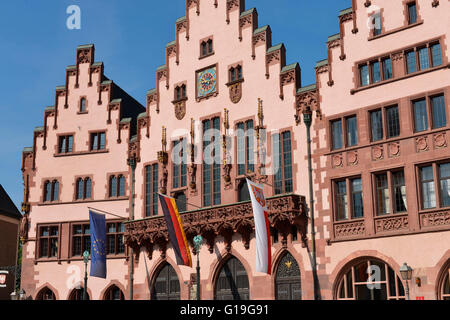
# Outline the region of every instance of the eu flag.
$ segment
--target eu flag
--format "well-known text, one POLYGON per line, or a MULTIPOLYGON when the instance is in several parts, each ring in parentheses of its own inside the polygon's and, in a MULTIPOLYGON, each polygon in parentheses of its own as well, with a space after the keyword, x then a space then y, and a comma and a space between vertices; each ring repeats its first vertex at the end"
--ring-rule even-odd
POLYGON ((99 214, 91 210, 89 211, 90 221, 91 245, 91 263, 90 276, 106 279, 106 224, 105 215, 99 214))

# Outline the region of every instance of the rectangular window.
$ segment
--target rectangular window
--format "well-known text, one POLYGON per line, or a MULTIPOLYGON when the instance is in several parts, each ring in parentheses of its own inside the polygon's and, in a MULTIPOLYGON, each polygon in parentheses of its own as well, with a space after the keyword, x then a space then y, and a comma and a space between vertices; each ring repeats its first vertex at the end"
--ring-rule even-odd
POLYGON ((370 112, 371 127, 372 141, 378 141, 383 139, 383 125, 382 112, 381 110, 378 110, 370 112))
POLYGON ((447 164, 443 164, 439 165, 440 185, 441 206, 444 207, 449 207, 450 205, 450 163, 445 163, 447 164))
POLYGON ((437 43, 430 46, 431 50, 432 60, 432 66, 434 67, 439 66, 442 64, 441 47, 440 43, 437 43))
POLYGON ((154 216, 158 214, 158 164, 152 164, 154 165, 149 165, 145 167, 145 216, 147 217, 154 216))
POLYGON ((106 235, 107 239, 107 254, 121 254, 125 253, 125 247, 123 241, 123 237, 125 230, 124 224, 120 222, 115 222, 113 223, 108 223, 107 226, 107 231, 106 235))
POLYGON ((370 64, 371 68, 372 78, 372 83, 377 83, 381 81, 381 74, 380 63, 377 61, 370 64))
POLYGON ((402 171, 399 171, 392 173, 392 179, 394 195, 394 212, 396 213, 405 212, 407 211, 406 188, 405 183, 404 172, 402 171))
POLYGON ((373 32, 374 36, 380 35, 382 33, 382 29, 381 14, 377 13, 379 14, 375 14, 373 18, 373 25, 374 27, 373 32))
POLYGON ((73 151, 73 135, 69 135, 65 136, 61 136, 59 137, 58 152, 61 153, 69 153, 73 151))
POLYGON ((361 218, 364 216, 363 207, 362 186, 362 182, 361 178, 358 178, 350 180, 351 184, 352 192, 352 214, 353 214, 352 218, 361 218))
POLYGON ((72 244, 72 256, 82 256, 84 252, 84 251, 88 251, 90 254, 90 225, 88 224, 79 224, 77 225, 73 225, 72 244))
POLYGON ((91 133, 91 150, 104 150, 105 148, 105 132, 100 132, 96 133, 91 133))
POLYGON ((426 101, 425 99, 421 99, 413 102, 414 115, 415 123, 415 132, 420 132, 424 131, 428 129, 428 117, 427 112, 426 101))
POLYGON ((428 48, 426 47, 422 48, 421 47, 418 51, 419 55, 419 62, 420 70, 424 70, 429 68, 430 67, 429 62, 428 48))
POLYGON ((398 106, 394 106, 386 109, 387 132, 387 138, 391 138, 396 137, 400 135, 400 126, 399 117, 398 106))
POLYGON ((336 120, 331 123, 332 139, 332 149, 335 150, 340 149, 343 147, 342 130, 342 121, 340 120, 336 120))
POLYGON ((343 220, 347 220, 348 218, 348 209, 347 196, 347 192, 346 181, 338 181, 340 182, 336 182, 335 186, 336 190, 336 218, 338 221, 343 220))
POLYGON ((58 256, 58 246, 59 226, 41 226, 39 234, 39 258, 50 258, 58 256))
POLYGON ((429 166, 420 168, 420 174, 422 193, 422 203, 423 209, 430 209, 436 207, 436 197, 434 181, 433 166, 429 166))
POLYGON ((173 188, 176 189, 182 187, 186 187, 187 183, 187 150, 186 139, 182 139, 178 141, 174 141, 173 146, 173 152, 174 150, 173 159, 173 188))
POLYGON ((274 163, 274 193, 276 194, 289 193, 293 191, 292 157, 292 152, 291 131, 286 131, 281 134, 276 134, 272 135, 272 143, 274 163))
POLYGON ((369 70, 367 65, 363 65, 359 67, 360 72, 361 86, 365 86, 369 85, 370 81, 369 74, 369 70))
POLYGON ((219 205, 221 202, 221 152, 220 148, 221 144, 220 125, 220 118, 217 117, 210 120, 203 121, 203 134, 204 138, 203 147, 203 206, 219 205))
POLYGON ((239 123, 237 125, 237 148, 238 170, 238 175, 243 175, 249 172, 254 172, 254 151, 253 147, 254 143, 253 120, 250 120, 245 122, 239 123))
POLYGON ((390 57, 382 60, 383 72, 383 80, 387 80, 392 78, 393 77, 392 64, 390 57))
POLYGON ((390 214, 390 201, 387 172, 383 174, 375 175, 376 179, 376 192, 378 215, 383 215, 390 214))
POLYGON ((346 118, 347 132, 347 146, 350 147, 354 146, 358 144, 357 122, 357 120, 356 116, 351 116, 353 117, 346 118))
POLYGON ((408 74, 416 72, 417 70, 416 52, 415 51, 411 51, 406 54, 407 62, 407 70, 408 74))
POLYGON ((445 127, 446 125, 446 111, 445 106, 444 95, 440 95, 431 98, 431 107, 433 123, 433 129, 445 127))
POLYGON ((409 24, 412 24, 417 22, 417 7, 415 2, 408 4, 408 20, 409 24))

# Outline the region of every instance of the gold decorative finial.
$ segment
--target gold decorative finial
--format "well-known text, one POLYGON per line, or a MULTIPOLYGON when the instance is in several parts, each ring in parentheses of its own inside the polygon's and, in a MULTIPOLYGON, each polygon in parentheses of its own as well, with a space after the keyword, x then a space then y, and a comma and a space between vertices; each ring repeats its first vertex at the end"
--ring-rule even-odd
POLYGON ((259 97, 258 99, 258 115, 259 123, 259 127, 262 127, 262 123, 264 115, 263 114, 263 108, 262 104, 263 102, 259 97))
POLYGON ((166 132, 166 127, 164 126, 162 126, 162 149, 165 153, 166 151, 167 141, 166 137, 167 139, 166 132))

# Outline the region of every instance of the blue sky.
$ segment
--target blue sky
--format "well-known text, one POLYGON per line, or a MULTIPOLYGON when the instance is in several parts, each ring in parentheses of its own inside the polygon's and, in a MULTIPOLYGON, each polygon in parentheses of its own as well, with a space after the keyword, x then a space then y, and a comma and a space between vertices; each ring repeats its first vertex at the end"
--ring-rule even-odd
MULTIPOLYGON (((150 0, 16 0, 0 2, 0 96, 0 182, 19 208, 23 197, 23 187, 20 168, 23 147, 31 147, 34 127, 43 125, 44 107, 54 105, 54 87, 64 84, 66 66, 75 64, 75 50, 78 45, 94 43, 96 47, 96 60, 104 62, 106 75, 144 105, 146 91, 155 87, 155 69, 164 63, 164 49, 166 44, 175 38, 175 20, 185 14, 185 0, 154 1, 150 0), (69 16, 66 12, 67 7, 74 4, 81 8, 81 30, 68 30, 65 22, 69 16)), ((302 71, 302 85, 314 83, 314 67, 316 62, 326 57, 326 41, 328 36, 339 32, 338 12, 351 6, 351 0, 323 0, 319 1, 299 0, 246 0, 246 9, 257 7, 260 27, 267 24, 271 26, 273 44, 284 43, 287 50, 287 64, 299 61, 302 71)))

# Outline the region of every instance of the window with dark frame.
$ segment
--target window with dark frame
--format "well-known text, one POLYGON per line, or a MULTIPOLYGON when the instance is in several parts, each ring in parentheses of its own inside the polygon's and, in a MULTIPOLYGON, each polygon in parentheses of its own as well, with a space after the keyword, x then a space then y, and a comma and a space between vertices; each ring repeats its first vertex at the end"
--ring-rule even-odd
POLYGON ((247 182, 246 179, 241 179, 241 180, 238 185, 238 202, 248 201, 251 200, 247 182))
POLYGON ((272 134, 272 145, 274 164, 274 194, 281 194, 293 192, 292 158, 292 150, 291 131, 286 131, 279 134, 272 134))
POLYGON ((237 164, 238 176, 245 175, 245 174, 254 172, 254 127, 253 120, 249 120, 247 121, 238 123, 236 127, 237 145, 237 164))
POLYGON ((348 178, 344 180, 335 181, 334 184, 335 208, 335 216, 337 221, 348 220, 350 216, 352 219, 364 218, 363 202, 363 198, 362 181, 360 177, 354 178, 348 178))
POLYGON ((370 112, 370 116, 371 134, 372 140, 373 142, 382 140, 384 136, 383 131, 383 127, 382 110, 376 110, 370 112))
POLYGON ((415 100, 412 103, 414 118, 414 128, 415 132, 420 132, 427 131, 429 128, 436 129, 442 128, 447 126, 447 116, 446 111, 445 98, 443 94, 438 94, 440 95, 435 95, 428 98, 423 98, 415 100))
POLYGON ((359 68, 360 76, 361 86, 366 86, 370 84, 370 80, 369 69, 368 65, 364 64, 366 65, 361 65, 359 68))
POLYGON ((51 181, 47 180, 44 184, 44 196, 43 198, 44 202, 49 202, 58 201, 59 199, 59 182, 56 180, 51 181))
POLYGON ((145 166, 145 216, 147 217, 154 216, 158 215, 158 163, 154 164, 145 166))
POLYGON ((216 117, 212 119, 203 121, 203 134, 204 138, 203 145, 203 206, 219 205, 221 202, 221 156, 220 144, 221 140, 220 129, 220 117, 216 117))
POLYGON ((73 152, 73 135, 67 135, 65 136, 59 136, 58 149, 58 153, 62 154, 65 153, 69 153, 73 152))
POLYGON ((52 258, 58 256, 58 246, 59 230, 59 226, 39 226, 39 258, 52 258))
POLYGON ((395 171, 389 171, 375 175, 376 198, 377 210, 377 215, 387 215, 393 213, 402 213, 407 211, 407 207, 406 190, 404 174, 403 170, 399 170, 395 171), (390 198, 392 194, 393 199, 390 198))
POLYGON ((341 149, 345 147, 352 147, 358 145, 358 133, 357 116, 353 115, 339 119, 330 121, 331 131, 331 135, 332 147, 331 145, 332 150, 337 150, 341 149))
POLYGON ((72 226, 72 257, 82 257, 84 251, 88 251, 90 253, 91 246, 90 229, 90 224, 76 224, 72 226))
POLYGON ((436 194, 435 190, 433 166, 427 166, 420 168, 420 179, 422 198, 422 209, 429 209, 436 208, 436 194))
POLYGON ((92 182, 91 178, 87 177, 85 178, 78 178, 76 182, 76 200, 82 200, 91 199, 92 197, 92 182))
POLYGON ((186 194, 183 192, 179 192, 175 193, 174 197, 179 213, 187 211, 187 203, 186 194))
POLYGON ((381 34, 382 32, 382 26, 381 13, 377 12, 379 13, 375 13, 372 18, 373 32, 373 36, 376 36, 381 34))
POLYGON ((340 119, 331 122, 332 143, 332 148, 333 150, 337 150, 343 148, 343 139, 342 120, 340 119))
POLYGON ((183 85, 175 87, 175 99, 173 100, 178 101, 186 98, 186 86, 184 83, 183 85))
POLYGON ((201 57, 203 57, 209 55, 213 53, 213 40, 211 39, 209 39, 205 41, 202 41, 201 46, 201 57))
POLYGON ((107 224, 107 231, 106 235, 107 239, 107 255, 117 255, 125 253, 125 247, 123 239, 125 228, 124 224, 121 222, 112 222, 107 224))
POLYGON ((90 149, 91 151, 104 150, 106 146, 105 143, 105 132, 98 132, 96 133, 91 133, 91 140, 90 149))
POLYGON ((441 207, 450 207, 450 163, 446 163, 444 164, 440 164, 438 167, 439 170, 440 188, 441 207))
POLYGON ((436 67, 442 65, 442 56, 440 42, 436 41, 438 42, 426 43, 406 51, 407 71, 408 74, 414 73, 419 71, 426 70, 432 67, 436 67))
POLYGON ((106 292, 104 296, 104 300, 125 300, 124 294, 123 293, 121 289, 114 285, 112 285, 106 292))
POLYGON ((350 116, 352 117, 347 117, 345 120, 346 124, 347 138, 347 147, 351 147, 357 145, 358 143, 358 136, 357 117, 355 116, 350 116))

